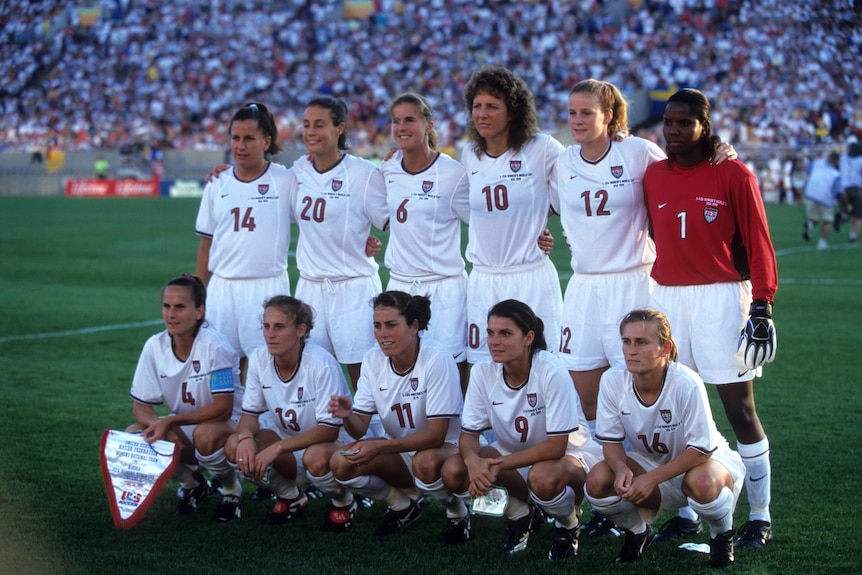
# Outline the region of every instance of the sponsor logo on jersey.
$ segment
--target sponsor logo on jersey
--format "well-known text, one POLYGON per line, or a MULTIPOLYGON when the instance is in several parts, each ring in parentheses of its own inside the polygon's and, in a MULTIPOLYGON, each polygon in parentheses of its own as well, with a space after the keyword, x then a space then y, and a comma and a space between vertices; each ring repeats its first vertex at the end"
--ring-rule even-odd
POLYGON ((510 163, 510 168, 513 173, 517 173, 521 169, 522 165, 522 161, 520 160, 511 160, 510 163))
POLYGON ((268 193, 269 189, 269 184, 259 184, 258 187, 258 192, 260 195, 264 195, 268 193))
POLYGON ((200 361, 198 360, 193 360, 192 364, 193 370, 196 372, 194 373, 199 373, 200 369, 200 361))
POLYGON ((422 184, 422 189, 423 193, 429 193, 432 189, 434 185, 434 181, 423 181, 422 184))
POLYGON ((411 377, 410 382, 411 390, 416 391, 418 387, 419 382, 417 377, 411 377))
POLYGON ((341 189, 343 185, 343 180, 333 179, 331 185, 331 189, 336 192, 340 190, 341 189))
POLYGON ((717 219, 718 213, 718 208, 714 207, 705 207, 703 212, 704 214, 704 219, 709 223, 713 223, 717 219))
POLYGON ((619 165, 620 166, 611 166, 611 172, 612 176, 618 179, 623 175, 623 166, 619 165))
POLYGON ((672 415, 671 410, 667 409, 663 409, 659 411, 662 419, 665 423, 670 423, 672 419, 672 415))
POLYGON ((298 400, 302 400, 304 393, 304 387, 299 387, 297 390, 297 398, 298 400))
POLYGON ((537 401, 537 394, 535 393, 528 393, 527 396, 528 404, 532 407, 536 407, 537 401))

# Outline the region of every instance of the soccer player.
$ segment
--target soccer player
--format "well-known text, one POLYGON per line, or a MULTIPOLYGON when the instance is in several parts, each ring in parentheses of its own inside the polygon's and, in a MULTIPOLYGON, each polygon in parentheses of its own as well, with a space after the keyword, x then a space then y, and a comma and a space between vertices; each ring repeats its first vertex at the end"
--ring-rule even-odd
POLYGON ((804 226, 803 237, 806 241, 810 240, 810 232, 822 221, 821 231, 817 246, 818 251, 828 249, 827 239, 832 227, 834 206, 838 198, 841 203, 838 222, 840 226, 840 214, 845 208, 845 198, 842 192, 842 183, 840 170, 840 155, 836 152, 832 152, 823 158, 816 158, 812 161, 809 176, 806 183, 804 196, 806 201, 806 221, 804 226))
MULTIPOLYGON (((670 96, 663 112, 663 130, 668 159, 651 165, 644 176, 644 190, 656 244, 656 260, 651 273, 655 283, 649 306, 663 312, 675 329, 680 363, 696 370, 705 383, 717 385, 718 394, 737 439, 737 449, 746 467, 746 485, 750 508, 750 519, 741 529, 736 547, 763 547, 773 538, 769 507, 772 475, 769 459, 769 443, 755 409, 753 378, 760 373, 762 364, 774 360, 776 341, 772 315, 773 299, 778 286, 776 260, 756 176, 741 161, 733 160, 716 165, 708 161, 714 156, 719 139, 713 135, 708 98, 697 90, 683 89, 670 96)), ((685 518, 691 526, 697 522, 691 517, 685 518)))
POLYGON ((308 305, 290 296, 278 295, 265 302, 262 327, 267 348, 256 349, 250 358, 241 416, 236 434, 232 435, 225 446, 228 458, 248 478, 276 493, 277 501, 267 521, 271 524, 283 524, 302 513, 309 500, 299 486, 312 481, 326 495, 332 498, 332 506, 325 519, 323 530, 341 532, 350 528, 357 507, 352 494, 337 483, 329 469, 329 461, 333 453, 349 437, 340 437, 343 423, 328 413, 330 395, 350 393, 341 367, 329 353, 307 340, 313 326, 312 311, 308 305), (271 414, 272 425, 262 428, 258 417, 264 413, 271 414))
POLYGON ((236 164, 229 176, 211 180, 205 187, 195 226, 196 234, 201 237, 197 258, 196 274, 208 284, 207 314, 209 323, 226 337, 242 358, 248 358, 254 349, 265 345, 258 322, 264 301, 276 294, 290 294, 290 283, 287 271, 287 259, 291 236, 289 198, 288 192, 294 177, 291 171, 279 164, 269 162, 264 155, 278 153, 281 149, 274 117, 262 103, 249 103, 234 114, 229 127, 232 154, 236 164))
POLYGON ((527 303, 545 323, 545 339, 555 342, 559 341, 562 301, 559 276, 552 262, 530 238, 540 238, 545 229, 550 206, 549 183, 553 166, 564 146, 551 136, 539 133, 533 96, 522 79, 504 67, 486 66, 473 74, 464 89, 464 98, 469 114, 466 130, 471 143, 463 150, 461 158, 469 179, 470 222, 466 255, 473 267, 468 279, 467 298, 468 342, 467 359, 472 363, 489 359, 484 327, 488 311, 493 304, 505 299, 514 298, 527 303))
POLYGON ((444 486, 440 473, 444 460, 457 452, 458 433, 463 402, 456 365, 450 353, 439 348, 431 341, 420 337, 431 319, 430 302, 428 297, 387 290, 373 300, 373 326, 378 345, 364 356, 361 378, 352 402, 349 395, 332 395, 329 413, 343 419, 346 430, 357 440, 365 434, 373 415, 379 414, 385 437, 362 439, 346 446, 332 457, 331 468, 338 481, 358 495, 385 502, 388 508, 375 533, 380 536, 397 535, 421 517, 417 489, 434 497, 446 508, 447 524, 443 537, 446 544, 464 543, 469 535, 469 519, 467 507, 444 486))
POLYGON ((586 481, 586 496, 594 507, 625 531, 625 541, 617 562, 624 563, 638 561, 655 536, 649 523, 664 513, 687 503, 703 517, 710 529, 710 567, 721 568, 733 564, 733 514, 745 471, 740 456, 730 448, 715 426, 704 385, 697 373, 677 362, 677 350, 667 318, 656 310, 640 309, 631 312, 621 321, 620 330, 626 367, 616 366, 603 374, 599 391, 597 435, 603 446, 604 461, 591 468, 586 481), (632 447, 627 453, 624 440, 632 447))
POLYGON ((308 153, 293 164, 296 181, 292 189, 290 201, 293 216, 300 230, 296 256, 300 277, 296 289, 297 297, 314 309, 316 329, 310 334, 310 341, 321 346, 346 365, 353 386, 357 386, 363 354, 374 346, 370 300, 382 290, 376 261, 364 251, 371 225, 383 230, 386 223, 386 199, 382 176, 373 163, 347 153, 346 125, 348 112, 345 102, 328 96, 311 99, 304 113, 302 135, 308 153))
POLYGON ((492 361, 474 364, 465 400, 458 454, 448 459, 443 468, 444 483, 454 493, 479 499, 496 486, 508 490, 508 503, 505 509, 507 539, 501 550, 510 554, 525 550, 530 536, 542 523, 542 515, 537 506, 555 520, 555 534, 548 558, 553 560, 574 558, 578 553, 579 513, 587 471, 601 459, 600 447, 591 437, 573 385, 565 368, 555 356, 547 352, 543 323, 525 303, 514 300, 496 303, 487 315, 487 339, 492 361), (480 434, 487 429, 494 430, 496 441, 486 446, 480 445, 480 434))
POLYGON ((211 486, 199 471, 200 465, 221 482, 223 497, 214 519, 220 523, 239 517, 241 486, 225 456, 224 445, 229 436, 234 433, 242 399, 242 389, 239 377, 239 357, 224 337, 205 323, 206 290, 202 281, 195 276, 183 275, 169 281, 162 291, 162 313, 166 329, 148 339, 139 358, 130 390, 135 422, 127 431, 141 432, 145 440, 151 443, 163 439, 180 445, 181 459, 174 477, 180 481, 179 502, 173 515, 187 515, 195 512, 198 507, 211 493, 211 486), (165 404, 171 413, 160 418, 153 406, 165 404))
POLYGON ((385 182, 389 238, 384 261, 391 274, 387 290, 429 296, 431 304, 432 319, 425 335, 453 356, 459 368, 462 389, 466 389, 468 366, 466 359, 466 298, 467 276, 461 252, 461 222, 468 223, 470 211, 466 170, 459 162, 436 150, 437 133, 434 127, 433 112, 426 99, 417 94, 405 93, 396 98, 390 107, 392 135, 398 150, 380 166, 385 182))

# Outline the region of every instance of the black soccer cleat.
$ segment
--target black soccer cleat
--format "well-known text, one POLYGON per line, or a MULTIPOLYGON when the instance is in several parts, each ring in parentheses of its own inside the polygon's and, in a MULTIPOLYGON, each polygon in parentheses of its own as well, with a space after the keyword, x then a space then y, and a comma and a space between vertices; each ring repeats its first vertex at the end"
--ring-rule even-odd
POLYGON ((771 523, 763 520, 751 520, 743 525, 739 530, 738 537, 735 543, 735 548, 759 548, 764 546, 771 541, 773 537, 771 523))
POLYGON ((452 546, 466 544, 470 537, 470 516, 469 515, 459 518, 448 518, 446 528, 443 533, 443 544, 452 546))
POLYGON ((537 508, 533 507, 528 515, 519 519, 506 521, 507 540, 501 551, 510 554, 514 554, 526 549, 529 538, 531 534, 540 528, 543 522, 543 513, 537 508))
POLYGON ((387 536, 400 534, 410 525, 418 520, 421 516, 422 512, 416 501, 411 500, 409 506, 403 510, 395 511, 390 508, 385 512, 382 520, 375 533, 378 536, 387 536))
POLYGON ((189 515, 195 512, 200 504, 209 496, 212 490, 210 485, 206 479, 198 472, 194 472, 193 476, 200 482, 197 486, 190 488, 180 488, 178 492, 179 501, 173 513, 174 516, 182 516, 189 515))
POLYGON ((655 537, 654 542, 661 542, 674 540, 699 534, 702 532, 702 525, 700 519, 696 521, 677 516, 669 520, 661 526, 655 537))
POLYGON ((580 528, 578 525, 573 528, 569 529, 561 527, 555 527, 554 538, 548 556, 548 560, 561 560, 572 559, 576 557, 578 552, 580 528))
POLYGON ((651 527, 648 524, 646 530, 640 534, 635 534, 629 530, 625 531, 625 540, 619 556, 616 560, 617 563, 629 563, 641 560, 644 550, 653 542, 655 535, 651 527))
POLYGON ((220 503, 215 516, 214 517, 214 521, 222 523, 241 518, 241 507, 243 500, 242 495, 224 495, 220 503))
POLYGON ((725 568, 734 564, 734 531, 731 529, 726 532, 718 535, 710 539, 710 557, 708 563, 709 568, 725 568))
POLYGON ((581 527, 581 533, 589 537, 600 537, 609 536, 618 537, 623 534, 614 524, 612 520, 593 509, 590 521, 581 527))

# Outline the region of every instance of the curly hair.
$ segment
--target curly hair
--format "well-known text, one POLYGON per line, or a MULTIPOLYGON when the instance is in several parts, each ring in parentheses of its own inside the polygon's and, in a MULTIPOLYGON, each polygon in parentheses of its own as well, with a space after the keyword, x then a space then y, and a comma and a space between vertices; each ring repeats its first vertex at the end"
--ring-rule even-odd
POLYGON ((474 150, 480 155, 487 153, 487 142, 478 132, 472 119, 472 109, 477 94, 485 93, 502 99, 506 105, 511 122, 509 126, 508 139, 508 149, 518 151, 531 139, 539 133, 537 116, 533 94, 522 79, 504 67, 488 65, 473 74, 464 89, 464 100, 468 113, 466 133, 473 145, 474 150))

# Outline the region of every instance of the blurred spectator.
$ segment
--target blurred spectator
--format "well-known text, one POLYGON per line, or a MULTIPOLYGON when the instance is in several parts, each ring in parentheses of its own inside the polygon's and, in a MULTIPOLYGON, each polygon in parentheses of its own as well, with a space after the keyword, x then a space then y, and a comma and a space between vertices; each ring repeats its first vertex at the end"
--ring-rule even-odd
POLYGON ((598 77, 614 82, 624 93, 691 85, 716 96, 714 124, 723 138, 736 144, 802 146, 840 142, 846 133, 862 132, 862 75, 859 70, 862 25, 859 10, 853 0, 649 0, 589 0, 510 3, 503 0, 432 0, 420 3, 379 0, 379 10, 367 20, 344 20, 341 0, 266 2, 262 0, 100 0, 89 10, 47 0, 0 4, 0 126, 0 150, 26 151, 32 142, 56 138, 63 150, 113 149, 142 139, 160 148, 226 149, 227 136, 223 129, 236 106, 263 95, 281 113, 277 118, 284 142, 299 142, 303 104, 320 93, 343 97, 350 105, 354 147, 389 146, 387 104, 394 94, 410 91, 426 94, 439 116, 440 147, 457 145, 465 122, 461 93, 469 72, 487 63, 502 64, 524 78, 534 92, 541 126, 547 130, 565 126, 567 89, 583 78, 598 77))

